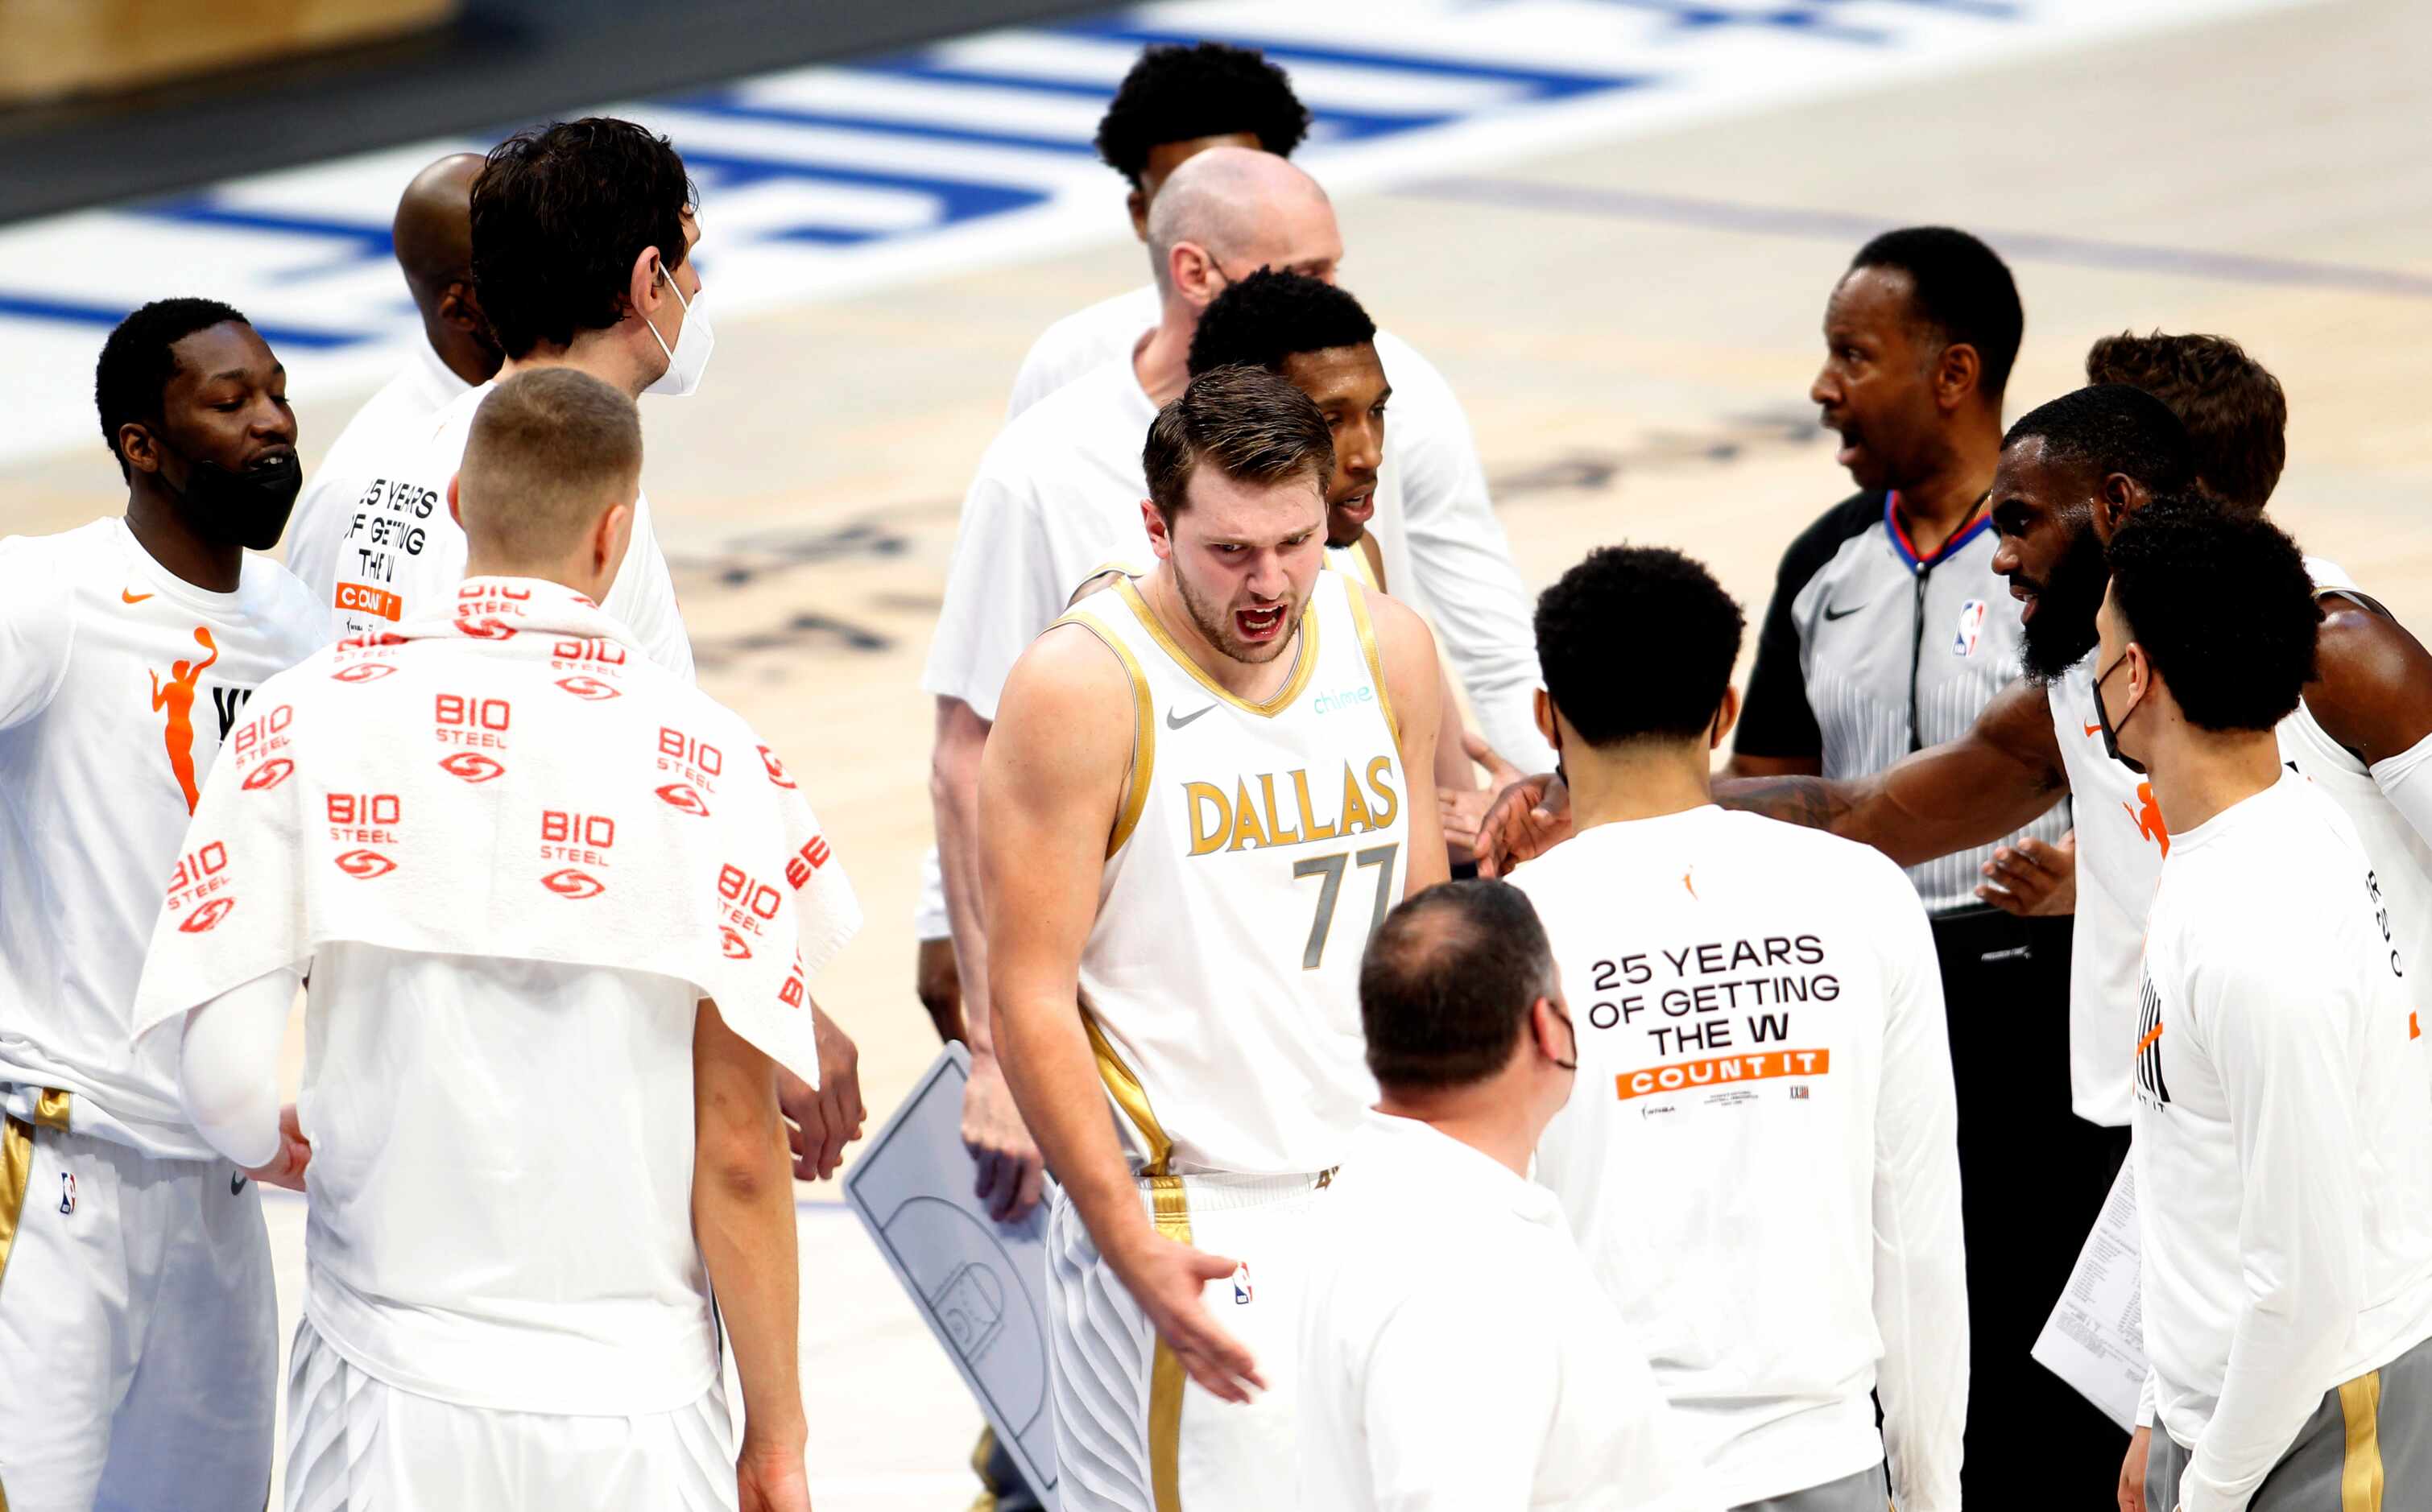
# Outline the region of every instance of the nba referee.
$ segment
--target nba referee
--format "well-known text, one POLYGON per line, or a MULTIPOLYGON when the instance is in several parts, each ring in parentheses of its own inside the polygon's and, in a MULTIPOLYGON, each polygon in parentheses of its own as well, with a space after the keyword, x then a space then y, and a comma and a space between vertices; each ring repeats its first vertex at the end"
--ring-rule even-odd
MULTIPOLYGON (((1859 252, 1831 295, 1823 321, 1828 355, 1809 392, 1860 491, 1824 514, 1786 549, 1759 643, 1729 775, 1860 777, 1967 731, 1988 701, 2019 674, 2018 609, 1991 563, 1998 543, 1984 502, 2001 451, 2002 390, 2019 345, 2024 317, 2009 269, 1982 241, 1951 227, 1911 227, 1879 235, 1859 252)), ((2014 1473, 2023 1455, 2048 1458, 2053 1435, 2031 1449, 2019 1435, 2087 1409, 2026 1356, 2051 1298, 2022 1296, 2001 1273, 2022 1248, 2040 1249, 2014 1198, 2047 1141, 2072 1134, 2067 1068, 2069 920, 2016 916, 1982 903, 1976 887, 1992 847, 1909 868, 1931 916, 1941 969, 1959 1111, 1964 1221, 1975 1313, 1966 1479, 2014 1473)), ((2031 825, 2018 844, 2031 854, 2068 832, 2069 811, 2061 805, 2031 825)))

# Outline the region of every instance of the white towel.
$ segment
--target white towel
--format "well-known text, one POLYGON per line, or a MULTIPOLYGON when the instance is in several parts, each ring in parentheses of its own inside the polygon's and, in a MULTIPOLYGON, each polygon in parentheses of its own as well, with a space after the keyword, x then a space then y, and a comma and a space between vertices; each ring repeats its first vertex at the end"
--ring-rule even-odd
POLYGON ((806 983, 859 926, 859 906, 793 777, 742 718, 646 659, 626 628, 571 589, 535 579, 468 580, 449 614, 337 643, 262 685, 211 768, 154 933, 131 1023, 135 1036, 282 966, 305 969, 319 944, 339 939, 404 950, 515 958, 658 973, 693 983, 737 1033, 814 1084, 819 1067, 806 983))

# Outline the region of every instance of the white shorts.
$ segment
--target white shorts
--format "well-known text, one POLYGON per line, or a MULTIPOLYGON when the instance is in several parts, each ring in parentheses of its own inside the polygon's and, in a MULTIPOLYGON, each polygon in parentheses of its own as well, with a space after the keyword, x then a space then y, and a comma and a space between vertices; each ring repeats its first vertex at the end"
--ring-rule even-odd
POLYGON ((914 913, 915 940, 924 942, 951 938, 951 927, 938 849, 933 845, 925 853, 921 865, 920 888, 914 913))
POLYGON ((180 1512, 259 1512, 268 1493, 278 1363, 278 1329, 272 1264, 257 1187, 228 1162, 156 1158, 120 1143, 9 1117, 0 1143, 0 1504, 17 1512, 180 1508, 180 1512))
POLYGON ((289 1370, 285 1512, 463 1512, 478 1508, 648 1508, 654 1512, 735 1512, 738 1493, 732 1432, 721 1382, 684 1409, 634 1416, 577 1416, 504 1412, 442 1402, 389 1386, 347 1362, 305 1320, 297 1326, 289 1370))
POLYGON ((1164 1234, 1242 1264, 1233 1278, 1208 1283, 1203 1299, 1215 1320, 1248 1349, 1268 1388, 1247 1405, 1220 1402, 1191 1381, 1097 1251, 1077 1213, 1057 1188, 1049 1218, 1050 1382, 1057 1433, 1060 1506, 1067 1512, 1266 1512, 1296 1504, 1296 1354, 1309 1218, 1326 1176, 1204 1176, 1140 1180, 1143 1203, 1164 1234))

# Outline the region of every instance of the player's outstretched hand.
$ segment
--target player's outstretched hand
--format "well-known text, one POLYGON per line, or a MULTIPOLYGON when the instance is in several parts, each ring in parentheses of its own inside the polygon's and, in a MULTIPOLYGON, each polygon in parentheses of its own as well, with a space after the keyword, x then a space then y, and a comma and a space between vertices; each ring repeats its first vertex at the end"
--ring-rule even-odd
POLYGON ((836 1172, 845 1147, 862 1134, 866 1113, 858 1083, 858 1051, 851 1039, 814 1003, 813 1014, 820 1068, 820 1085, 817 1090, 781 1067, 779 1074, 779 1108, 788 1123, 788 1140, 796 1176, 802 1180, 824 1180, 836 1172))
POLYGON ((278 1153, 264 1166, 245 1169, 245 1174, 256 1182, 300 1192, 306 1189, 305 1177, 311 1155, 311 1146, 301 1133, 296 1104, 290 1103, 283 1106, 279 1120, 280 1144, 278 1153))
POLYGON ((1247 1349, 1216 1323, 1202 1299, 1205 1284, 1233 1276, 1240 1268, 1237 1261, 1217 1256, 1151 1232, 1116 1268, 1118 1275, 1192 1380, 1208 1392, 1227 1402, 1247 1403, 1252 1390, 1264 1391, 1267 1386, 1247 1349))
POLYGON ((1043 1184, 1043 1158, 1022 1117, 999 1064, 992 1055, 974 1053, 963 1103, 962 1138, 975 1164, 974 1196, 988 1204, 991 1218, 1000 1222, 1018 1221, 1039 1201, 1043 1184))
POLYGON ((2152 1429, 2144 1425, 2134 1429, 2131 1444, 2122 1464, 2118 1488, 2118 1501, 2120 1512, 2147 1512, 2144 1491, 2152 1429))
POLYGON ((1981 869, 1987 881, 1975 888, 1977 899, 2023 917, 2073 915, 2076 893, 2074 831, 2056 845, 2023 836, 2016 846, 1998 847, 1981 869))
POLYGON ((1482 877, 1506 876, 1512 867, 1542 854, 1571 833, 1570 794, 1557 774, 1535 774, 1506 785, 1481 822, 1475 850, 1482 877))
POLYGON ((798 1446, 789 1450, 780 1446, 762 1447, 753 1445, 747 1430, 746 1442, 736 1463, 739 1512, 812 1512, 803 1453, 798 1446))
POLYGON ((1474 856, 1477 851, 1479 828, 1491 804, 1501 791, 1513 782, 1524 780, 1525 775, 1497 754, 1477 731, 1462 730, 1461 744, 1468 758, 1485 770, 1486 780, 1483 787, 1463 791, 1439 790, 1440 818, 1444 838, 1449 848, 1474 856))

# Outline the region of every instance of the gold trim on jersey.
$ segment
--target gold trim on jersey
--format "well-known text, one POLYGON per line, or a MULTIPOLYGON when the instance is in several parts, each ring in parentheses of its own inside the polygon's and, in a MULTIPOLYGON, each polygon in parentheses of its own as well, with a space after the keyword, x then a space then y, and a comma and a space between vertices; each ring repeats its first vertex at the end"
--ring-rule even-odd
MULTIPOLYGON (((1155 1512, 1181 1512, 1178 1462, 1181 1415, 1188 1375, 1174 1352, 1160 1335, 1153 1353, 1147 1420, 1149 1464, 1155 1512)), ((1154 1224, 1161 1235, 1186 1246, 1193 1243, 1186 1192, 1180 1176, 1159 1175, 1149 1179, 1154 1224)))
MULTIPOLYGON (((5 1117, 5 1132, 0 1132, 0 1282, 5 1282, 7 1266, 23 1212, 30 1179, 34 1127, 12 1115, 5 1117)), ((5 1512, 6 1503, 0 1500, 0 1512, 5 1512)))
POLYGON ((2381 1512, 2385 1487, 2384 1467, 2378 1437, 2378 1410, 2381 1392, 2380 1373, 2377 1369, 2341 1385, 2338 1389, 2344 1424, 2344 1455, 2340 1485, 2340 1512, 2381 1512))
MULTIPOLYGON (((1142 1174, 1159 1180, 1169 1178, 1173 1145, 1150 1106, 1143 1085, 1123 1060, 1090 1011, 1084 1007, 1081 1014, 1102 1079, 1110 1095, 1140 1134, 1150 1159, 1142 1174)), ((1161 1225, 1165 1219, 1166 1203, 1160 1195, 1157 1212, 1161 1225)), ((1177 1181, 1174 1195, 1179 1212, 1180 1190, 1177 1181)))
POLYGON ((35 1102, 33 1121, 38 1127, 46 1127, 64 1133, 70 1131, 70 1108, 73 1095, 70 1091, 45 1088, 39 1091, 35 1102))
POLYGON ((1156 756, 1156 717, 1151 691, 1142 666, 1127 646, 1087 615, 1072 613, 1060 617, 1051 629, 1071 623, 1088 630, 1119 659, 1131 680, 1135 707, 1135 727, 1129 787, 1110 834, 1106 854, 1111 858, 1127 841, 1139 824, 1148 798, 1156 756))
POLYGON ((1346 593, 1346 598, 1380 704, 1398 750, 1402 729, 1393 703, 1375 632, 1363 591, 1346 593))
POLYGON ((1360 541, 1349 546, 1338 548, 1330 547, 1326 551, 1326 561, 1328 568, 1377 591, 1383 591, 1381 562, 1376 556, 1373 537, 1363 534, 1360 541), (1357 565, 1343 565, 1346 561, 1357 565))
POLYGON ((1130 579, 1118 580, 1114 590, 1123 596, 1140 624, 1171 660, 1217 697, 1244 711, 1271 718, 1288 709, 1313 678, 1318 660, 1318 618, 1313 596, 1305 605, 1296 627, 1295 666, 1282 688, 1265 702, 1252 702, 1221 686, 1179 647, 1130 579))

